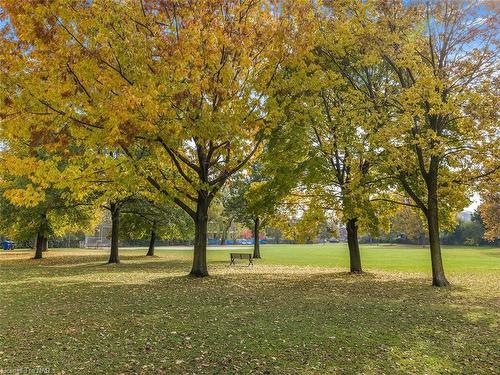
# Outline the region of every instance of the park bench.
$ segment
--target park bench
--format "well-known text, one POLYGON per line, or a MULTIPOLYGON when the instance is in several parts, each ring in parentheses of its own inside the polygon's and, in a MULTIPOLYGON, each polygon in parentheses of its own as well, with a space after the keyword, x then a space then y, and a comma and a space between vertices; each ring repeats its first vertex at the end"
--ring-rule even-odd
POLYGON ((249 263, 248 262, 248 267, 251 266, 253 267, 253 258, 252 254, 248 253, 230 253, 230 265, 235 265, 235 260, 238 259, 247 259, 249 263))

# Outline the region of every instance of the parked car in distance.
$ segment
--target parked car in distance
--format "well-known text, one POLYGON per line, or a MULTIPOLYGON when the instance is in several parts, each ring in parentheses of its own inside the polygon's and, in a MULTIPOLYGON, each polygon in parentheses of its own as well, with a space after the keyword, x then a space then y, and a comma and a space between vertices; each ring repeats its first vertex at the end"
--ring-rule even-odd
POLYGON ((15 248, 15 242, 7 240, 3 240, 5 241, 2 241, 2 246, 3 250, 7 251, 8 250, 14 250, 15 248))

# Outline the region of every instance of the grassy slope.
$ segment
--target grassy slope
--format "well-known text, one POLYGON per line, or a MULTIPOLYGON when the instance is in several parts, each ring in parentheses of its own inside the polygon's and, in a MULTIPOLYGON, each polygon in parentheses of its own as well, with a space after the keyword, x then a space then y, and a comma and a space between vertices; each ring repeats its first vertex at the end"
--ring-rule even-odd
POLYGON ((263 246, 263 256, 254 269, 227 267, 227 250, 209 251, 211 278, 193 279, 184 276, 190 267, 190 251, 159 250, 158 257, 148 259, 142 255, 146 250, 122 251, 122 264, 115 266, 103 265, 107 258, 105 251, 48 251, 46 260, 36 261, 28 259, 31 254, 23 252, 0 254, 0 341, 0 368, 43 366, 54 372, 84 373, 212 373, 348 373, 385 374, 404 373, 494 373, 500 360, 498 331, 500 279, 500 249, 445 249, 445 262, 453 287, 442 289, 429 288, 427 250, 418 248, 363 247, 364 266, 371 272, 362 276, 351 276, 343 272, 347 260, 344 245, 320 245, 316 246, 263 246))

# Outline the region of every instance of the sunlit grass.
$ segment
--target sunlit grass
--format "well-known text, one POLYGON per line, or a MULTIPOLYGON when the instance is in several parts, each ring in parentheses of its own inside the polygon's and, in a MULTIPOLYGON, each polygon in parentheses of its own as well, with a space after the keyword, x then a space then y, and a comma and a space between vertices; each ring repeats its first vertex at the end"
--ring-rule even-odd
POLYGON ((264 259, 256 261, 255 268, 228 267, 228 249, 213 249, 209 253, 211 277, 203 279, 187 278, 192 252, 184 250, 159 250, 155 258, 146 258, 144 249, 122 251, 121 265, 106 265, 107 250, 50 250, 41 261, 30 260, 31 252, 0 253, 0 311, 1 369, 42 367, 50 369, 52 373, 107 374, 209 373, 342 374, 446 373, 495 374, 500 360, 499 341, 500 249, 444 249, 445 261, 452 287, 442 289, 430 287, 427 249, 374 246, 362 248, 366 275, 354 276, 346 273, 347 259, 344 245, 318 245, 314 246, 263 246, 264 259))

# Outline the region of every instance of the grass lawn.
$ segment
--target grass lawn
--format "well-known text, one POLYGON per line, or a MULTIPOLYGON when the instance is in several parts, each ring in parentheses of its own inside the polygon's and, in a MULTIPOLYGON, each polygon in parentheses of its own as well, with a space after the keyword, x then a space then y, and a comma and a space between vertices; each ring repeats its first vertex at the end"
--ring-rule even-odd
POLYGON ((144 257, 146 250, 121 250, 121 265, 106 265, 107 250, 49 250, 42 261, 29 259, 33 253, 22 251, 0 253, 0 372, 11 373, 16 369, 42 367, 51 373, 100 374, 356 374, 497 374, 500 361, 500 249, 444 248, 445 269, 453 287, 436 289, 430 286, 429 257, 427 249, 397 246, 362 246, 362 256, 366 275, 355 276, 344 273, 348 262, 346 246, 342 244, 324 245, 264 245, 261 250, 263 257, 253 269, 227 266, 229 251, 251 251, 245 247, 213 248, 209 251, 209 278, 197 279, 185 276, 190 268, 191 252, 184 249, 158 250, 155 258, 144 257))

